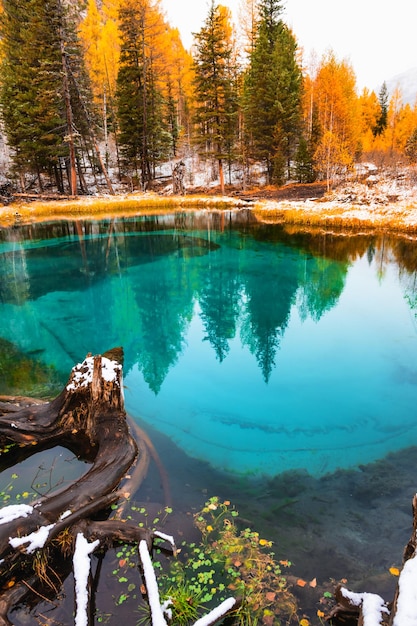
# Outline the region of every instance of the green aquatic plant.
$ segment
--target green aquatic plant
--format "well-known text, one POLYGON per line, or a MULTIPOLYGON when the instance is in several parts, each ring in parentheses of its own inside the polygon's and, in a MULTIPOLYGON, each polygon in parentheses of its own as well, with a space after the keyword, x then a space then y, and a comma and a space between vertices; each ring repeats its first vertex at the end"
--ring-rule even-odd
POLYGON ((29 395, 34 397, 45 398, 53 397, 61 388, 62 383, 56 370, 51 366, 46 365, 34 355, 27 355, 22 352, 12 343, 0 337, 0 394, 13 395, 29 395))
POLYGON ((202 536, 201 543, 182 544, 180 558, 172 563, 166 573, 159 577, 158 581, 162 598, 166 600, 170 598, 175 611, 173 615, 173 624, 189 624, 191 618, 186 618, 186 612, 180 613, 185 608, 184 597, 188 607, 208 610, 231 595, 242 598, 241 605, 235 613, 233 623, 242 626, 254 626, 261 623, 268 625, 287 623, 296 618, 297 606, 295 598, 289 590, 281 568, 290 566, 289 561, 276 562, 274 553, 270 549, 273 543, 260 537, 259 533, 249 528, 240 528, 238 524, 239 515, 229 501, 221 501, 216 497, 212 497, 205 505, 201 511, 194 516, 194 521, 202 536))

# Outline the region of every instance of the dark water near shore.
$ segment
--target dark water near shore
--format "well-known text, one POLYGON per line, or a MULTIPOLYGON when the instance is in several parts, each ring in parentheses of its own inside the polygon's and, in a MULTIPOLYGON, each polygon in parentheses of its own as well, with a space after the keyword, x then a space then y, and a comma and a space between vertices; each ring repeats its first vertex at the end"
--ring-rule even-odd
MULTIPOLYGON (((411 499, 416 490, 417 403, 416 244, 405 239, 361 234, 290 234, 281 227, 257 224, 248 212, 198 213, 97 221, 63 222, 18 227, 0 231, 0 394, 55 395, 66 382, 71 367, 89 352, 100 353, 121 344, 125 351, 125 398, 127 410, 150 435, 169 474, 173 500, 179 513, 198 509, 211 494, 231 500, 245 519, 275 543, 276 554, 294 562, 294 575, 323 582, 344 577, 352 587, 391 595, 395 581, 387 570, 401 562, 402 551, 411 533, 411 499)), ((136 496, 139 501, 155 502, 164 499, 155 468, 136 496)), ((314 608, 314 589, 303 592, 302 602, 314 608)))

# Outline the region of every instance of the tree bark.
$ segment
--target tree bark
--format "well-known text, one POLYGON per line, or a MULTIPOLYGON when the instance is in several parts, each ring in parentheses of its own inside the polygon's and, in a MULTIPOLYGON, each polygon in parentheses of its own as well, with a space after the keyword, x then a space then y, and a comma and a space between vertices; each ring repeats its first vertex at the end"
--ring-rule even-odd
MULTIPOLYGON (((29 456, 36 452, 58 445, 63 445, 85 460, 92 461, 90 469, 75 482, 31 503, 31 513, 0 524, 0 585, 4 590, 12 580, 14 587, 20 571, 23 579, 30 560, 29 541, 15 550, 9 539, 29 536, 44 526, 51 526, 47 540, 47 544, 65 528, 72 528, 83 520, 88 520, 123 496, 118 490, 119 484, 137 457, 138 448, 128 428, 124 407, 122 371, 122 349, 116 349, 107 355, 89 357, 73 368, 68 383, 58 397, 50 403, 38 404, 32 403, 21 408, 15 405, 6 409, 4 401, 0 406, 0 443, 3 447, 14 443, 29 456), (22 564, 18 566, 18 561, 22 556, 22 564)), ((13 448, 2 455, 3 463, 9 455, 13 465, 16 454, 13 448)), ((20 403, 24 403, 26 399, 20 398, 20 403)), ((8 506, 0 511, 8 511, 8 506)))

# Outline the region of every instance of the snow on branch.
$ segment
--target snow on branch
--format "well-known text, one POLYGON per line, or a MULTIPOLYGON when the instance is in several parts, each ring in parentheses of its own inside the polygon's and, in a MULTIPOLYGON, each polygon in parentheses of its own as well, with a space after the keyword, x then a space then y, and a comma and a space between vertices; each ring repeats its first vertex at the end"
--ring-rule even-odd
POLYGON ((194 626, 210 626, 216 623, 219 619, 223 617, 229 612, 234 609, 238 607, 238 600, 232 597, 230 597, 223 601, 220 605, 216 607, 206 615, 199 619, 194 623, 194 626))
POLYGON ((90 572, 90 560, 89 556, 99 544, 99 539, 90 543, 87 541, 82 533, 78 533, 76 538, 75 549, 73 559, 74 578, 75 582, 76 606, 75 626, 87 626, 88 622, 87 610, 89 597, 88 592, 88 580, 90 572))
POLYGON ((0 524, 6 524, 21 517, 26 517, 33 512, 33 508, 31 505, 21 504, 14 504, 2 508, 0 511, 0 524))
POLYGON ((49 531, 56 525, 51 523, 50 525, 42 526, 36 531, 33 532, 28 535, 20 537, 14 537, 9 539, 9 542, 12 547, 16 548, 25 544, 29 544, 26 548, 26 552, 29 554, 33 553, 37 549, 43 548, 48 539, 49 535, 49 531))
POLYGON ((395 616, 394 615, 393 626, 417 626, 417 620, 417 556, 414 552, 414 556, 405 562, 399 578, 398 585, 399 590, 395 616))
POLYGON ((146 588, 148 596, 148 600, 151 612, 152 622, 152 626, 167 626, 161 605, 157 581, 151 558, 149 552, 146 540, 141 540, 139 543, 139 554, 142 565, 146 588))
MULTIPOLYGON (((361 609, 363 622, 363 626, 381 626, 385 615, 389 614, 389 611, 384 600, 379 595, 372 593, 358 593, 352 592, 347 589, 342 587, 340 590, 341 595, 353 606, 361 609)), ((401 623, 401 626, 405 626, 405 623, 401 623)))
MULTIPOLYGON (((167 611, 170 601, 161 605, 157 581, 146 540, 141 540, 139 544, 139 554, 142 566, 151 614, 152 626, 168 626, 164 616, 167 611)), ((207 614, 196 621, 194 626, 211 626, 232 610, 238 608, 239 602, 237 599, 230 597, 222 602, 219 606, 216 607, 207 614)), ((156 531, 153 535, 165 539, 170 542, 175 550, 175 545, 172 537, 156 531)))

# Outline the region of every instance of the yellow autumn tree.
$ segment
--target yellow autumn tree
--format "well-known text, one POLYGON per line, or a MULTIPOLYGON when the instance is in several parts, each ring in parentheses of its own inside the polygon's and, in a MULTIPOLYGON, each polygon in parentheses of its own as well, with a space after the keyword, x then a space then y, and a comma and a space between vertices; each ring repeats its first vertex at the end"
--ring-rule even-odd
POLYGON ((119 0, 104 0, 99 10, 97 0, 88 0, 86 15, 79 25, 79 34, 83 45, 86 65, 90 77, 94 100, 101 116, 104 139, 106 147, 106 156, 108 152, 108 121, 109 119, 114 130, 117 125, 114 100, 120 53, 120 43, 118 25, 119 0))
MULTIPOLYGON (((145 22, 143 26, 144 38, 143 54, 155 80, 155 87, 164 97, 169 118, 169 123, 174 142, 174 153, 181 134, 185 136, 189 129, 189 103, 192 96, 191 80, 191 55, 184 49, 178 29, 171 28, 165 19, 160 0, 141 0, 145 22)), ((86 14, 79 27, 80 36, 84 47, 86 63, 91 80, 95 101, 101 112, 103 123, 104 135, 107 136, 107 122, 111 120, 113 130, 117 129, 115 97, 117 81, 120 65, 121 44, 120 35, 120 13, 127 0, 88 0, 86 14)))
POLYGON ((361 148, 361 130, 359 101, 356 90, 356 78, 352 68, 346 61, 338 61, 331 51, 323 57, 318 67, 316 75, 310 87, 310 91, 314 89, 313 116, 318 127, 318 134, 319 138, 314 156, 316 170, 321 178, 327 180, 329 187, 335 177, 345 175, 353 166, 355 160, 361 148))
POLYGON ((360 127, 361 139, 362 153, 367 154, 373 151, 375 143, 375 131, 380 114, 380 105, 376 93, 365 88, 359 97, 360 119, 360 127))
POLYGON ((408 138, 409 139, 417 125, 416 112, 416 107, 412 108, 409 104, 403 104, 401 89, 397 87, 393 92, 389 102, 387 126, 385 133, 385 145, 390 157, 398 161, 405 157, 405 149, 408 138))

